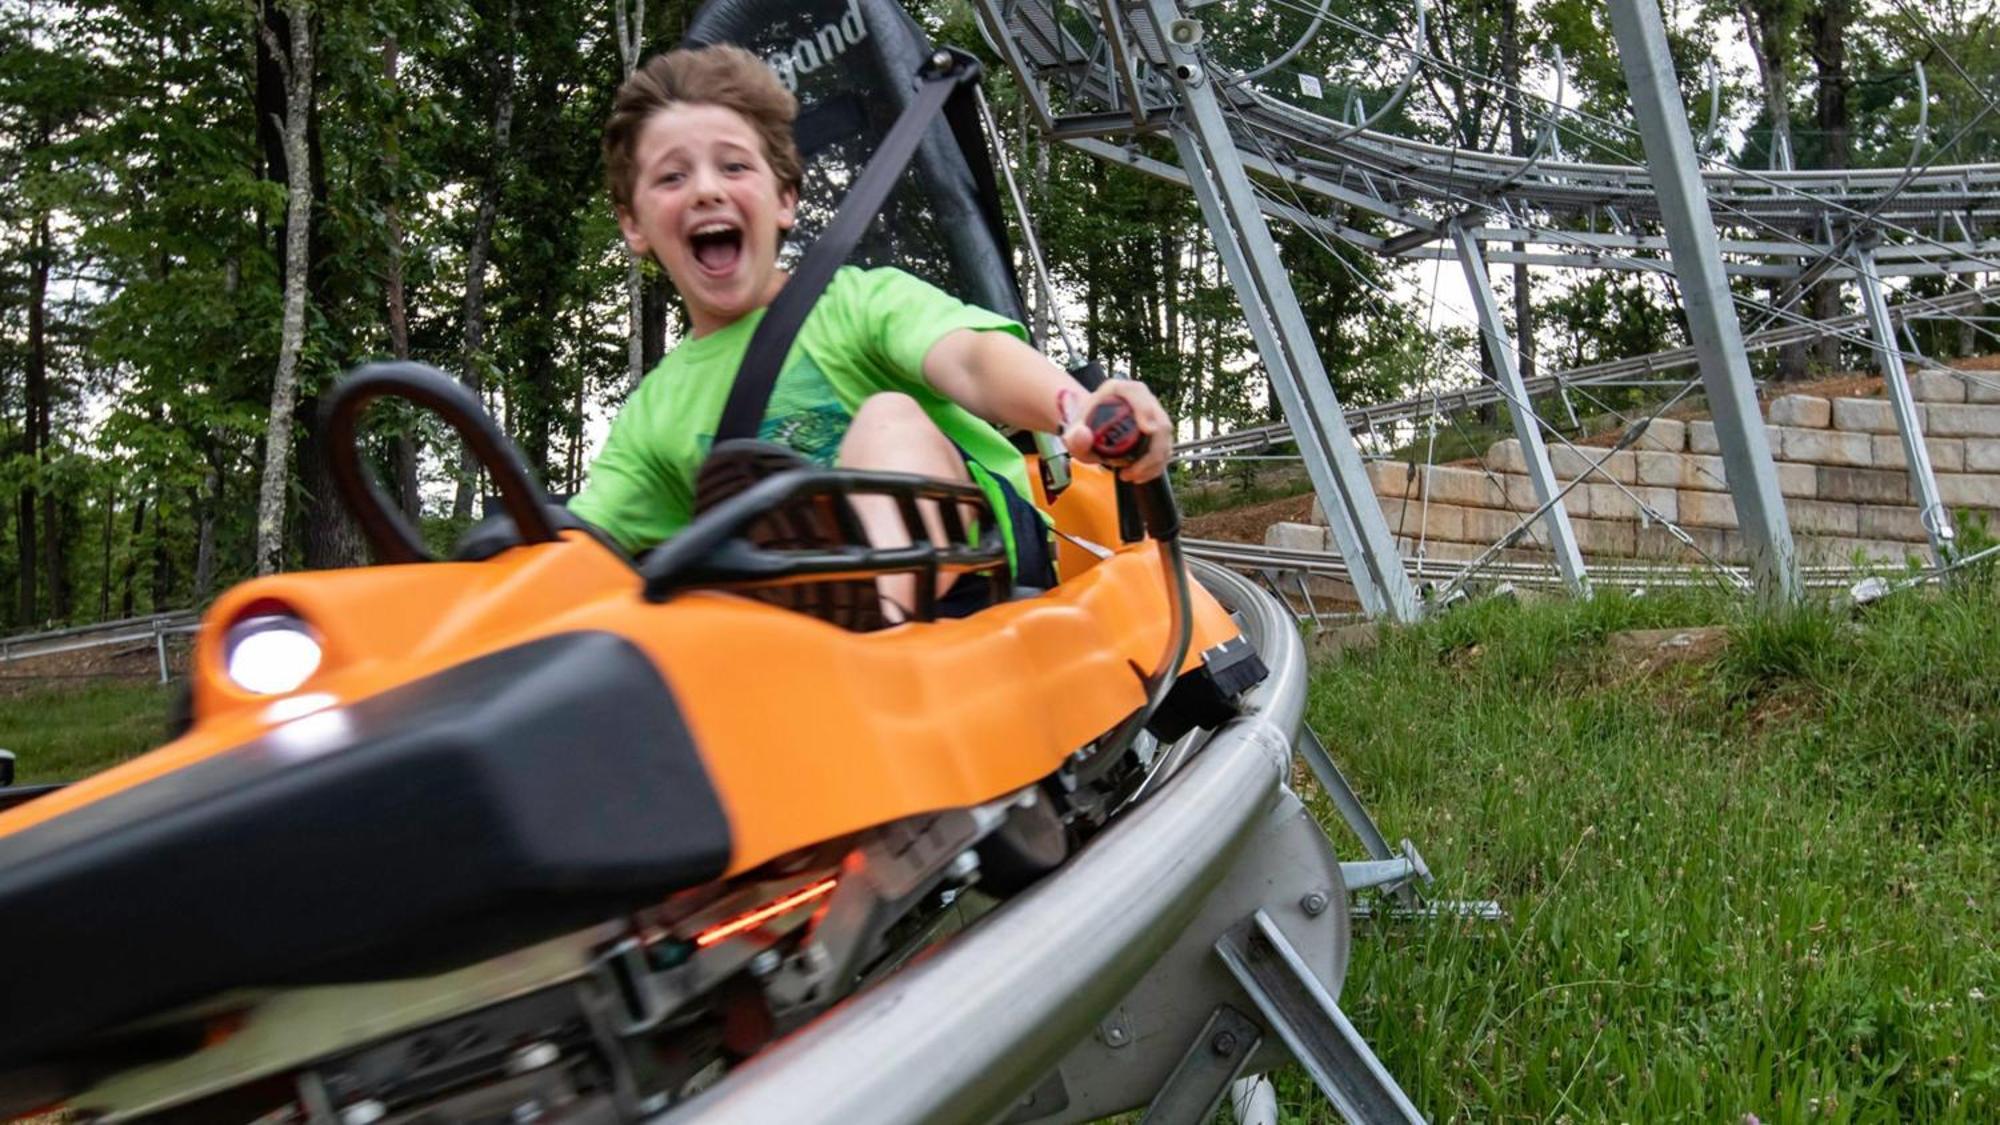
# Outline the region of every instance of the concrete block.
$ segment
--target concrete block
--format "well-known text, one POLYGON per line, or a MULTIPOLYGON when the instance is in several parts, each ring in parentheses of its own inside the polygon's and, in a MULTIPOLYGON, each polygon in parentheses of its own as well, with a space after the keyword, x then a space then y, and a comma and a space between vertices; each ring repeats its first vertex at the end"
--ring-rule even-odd
POLYGON ((1873 466, 1871 435, 1837 430, 1820 430, 1791 427, 1778 427, 1774 429, 1778 439, 1778 455, 1787 461, 1837 465, 1868 468, 1873 466))
MULTIPOLYGON (((1509 510, 1519 513, 1529 513, 1537 510, 1541 503, 1534 490, 1532 480, 1525 476, 1510 475, 1505 477, 1508 505, 1509 510)), ((1563 507, 1573 518, 1591 515, 1589 500, 1590 493, 1587 485, 1576 485, 1563 495, 1563 507)), ((1562 489, 1564 482, 1558 482, 1558 492, 1562 489)))
POLYGON ((1580 550, 1587 555, 1632 558, 1636 548, 1636 525, 1630 522, 1619 520, 1580 519, 1572 521, 1572 528, 1580 550))
POLYGON ((1652 451, 1640 451, 1635 454, 1636 480, 1638 484, 1673 488, 1682 486, 1687 473, 1687 454, 1652 451))
POLYGON ((1817 468, 1819 498, 1826 500, 1878 504, 1901 504, 1910 500, 1909 474, 1902 470, 1863 469, 1822 466, 1817 468))
POLYGON ((1780 461, 1775 463, 1782 496, 1811 498, 1817 495, 1817 467, 1811 464, 1780 461))
POLYGON ((1808 565, 1845 565, 1857 560, 1900 565, 1913 558, 1921 560, 1926 552, 1921 546, 1899 542, 1844 536, 1802 537, 1797 543, 1801 562, 1808 565))
POLYGON ((1628 486, 1629 491, 1613 484, 1594 484, 1586 486, 1590 491, 1590 507, 1594 518, 1604 519, 1637 520, 1641 518, 1640 502, 1649 506, 1658 518, 1678 522, 1678 493, 1672 488, 1645 486, 1628 486))
MULTIPOLYGON (((1968 443, 1983 439, 1971 439, 1927 437, 1925 443, 1934 471, 1960 471, 1966 468, 1966 455, 1968 443)), ((1871 456, 1877 468, 1902 470, 1908 467, 1900 434, 1876 435, 1872 440, 1871 456)))
MULTIPOLYGON (((1721 457, 1713 455, 1687 454, 1682 459, 1682 476, 1678 487, 1705 491, 1726 491, 1728 487, 1725 469, 1721 457)), ((1783 470, 1783 463, 1779 463, 1779 468, 1783 470)))
POLYGON ((1931 370, 1911 371, 1908 376, 1912 397, 1921 402, 1963 403, 1967 401, 1967 387, 1965 381, 1945 371, 1931 370))
POLYGON ((1928 537, 1916 508, 1908 506, 1859 505, 1857 533, 1861 538, 1921 543, 1927 543, 1928 537))
POLYGON ((1934 436, 1987 437, 2000 436, 2000 405, 1973 405, 1937 404, 1927 408, 1926 434, 1934 436))
POLYGON ((1431 540, 1465 541, 1464 508, 1433 501, 1428 503, 1417 502, 1385 508, 1385 515, 1394 534, 1413 539, 1420 537, 1431 540))
MULTIPOLYGON (((1729 492, 1729 487, 1723 462, 1720 456, 1686 455, 1680 489, 1714 492, 1729 492)), ((1780 461, 1774 462, 1781 495, 1788 497, 1813 497, 1817 495, 1817 465, 1780 461)))
MULTIPOLYGON (((1698 565, 1706 562, 1701 553, 1688 547, 1675 535, 1663 526, 1637 527, 1635 556, 1644 559, 1698 565)), ((1681 527, 1681 531, 1703 552, 1721 562, 1738 563, 1745 558, 1744 540, 1739 532, 1703 527, 1681 527)))
POLYGON ((1693 526, 1726 529, 1734 529, 1739 526, 1733 501, 1728 494, 1687 490, 1680 493, 1677 503, 1680 523, 1693 526))
MULTIPOLYGON (((1466 509, 1465 514, 1465 535, 1468 542, 1487 544, 1495 543, 1515 529, 1521 519, 1520 514, 1486 509, 1466 509)), ((1534 547, 1544 550, 1548 549, 1548 540, 1538 521, 1528 527, 1513 543, 1518 547, 1534 547)))
POLYGON ((1950 508, 1963 508, 2000 509, 2000 477, 1984 475, 1935 474, 1940 498, 1950 508))
POLYGON ((1799 499, 1788 502, 1786 508, 1790 525, 1795 532, 1816 535, 1856 535, 1858 527, 1858 505, 1820 500, 1799 499))
MULTIPOLYGON (((1840 398, 1833 401, 1833 427, 1840 430, 1876 434, 1895 434, 1901 432, 1891 404, 1886 399, 1840 398)), ((1920 426, 1924 416, 1924 407, 1919 403, 1917 410, 1920 426)))
POLYGON ((1566 481, 1582 476, 1602 482, 1608 478, 1629 484, 1636 482, 1636 457, 1629 449, 1607 455, 1607 450, 1591 447, 1572 447, 1560 446, 1549 450, 1551 465, 1557 478, 1566 481), (1590 467, 1600 461, 1604 463, 1594 471, 1590 467))
POLYGON ((1966 402, 1972 404, 1993 404, 2000 403, 2000 371, 1984 371, 1980 372, 1966 372, 1966 377, 1960 379, 1966 390, 1966 402))
POLYGON ((1689 451, 1702 454, 1720 454, 1713 421, 1697 420, 1688 423, 1687 438, 1689 451))
POLYGON ((1489 446, 1485 458, 1486 462, 1496 473, 1526 473, 1525 457, 1519 439, 1505 439, 1489 446))
POLYGON ((1267 528, 1264 541, 1265 546, 1285 549, 1330 553, 1334 550, 1329 529, 1325 526, 1287 522, 1278 522, 1267 528))
POLYGON ((1473 507, 1503 508, 1508 505, 1504 486, 1477 468, 1461 468, 1427 465, 1419 470, 1423 495, 1432 502, 1473 507))
POLYGON ((1421 469, 1412 477, 1413 465, 1398 461, 1367 461, 1364 466, 1372 487, 1379 497, 1415 498, 1421 495, 1420 483, 1421 469))
MULTIPOLYGON (((1423 541, 1421 548, 1426 559, 1453 562, 1465 562, 1477 557, 1484 549, 1484 544, 1475 544, 1434 539, 1423 541)), ((1395 542, 1400 553, 1405 557, 1415 557, 1421 544, 1415 538, 1399 537, 1395 542)))
POLYGON ((2000 439, 1988 438, 1962 438, 1963 462, 1962 469, 1974 472, 2000 472, 2000 439))
POLYGON ((1769 404, 1768 419, 1771 424, 1809 428, 1827 428, 1833 415, 1828 400, 1820 397, 1796 394, 1778 396, 1769 404))
POLYGON ((1638 450, 1646 450, 1666 452, 1681 452, 1687 448, 1686 423, 1678 420, 1661 418, 1652 421, 1644 432, 1631 448, 1638 450))

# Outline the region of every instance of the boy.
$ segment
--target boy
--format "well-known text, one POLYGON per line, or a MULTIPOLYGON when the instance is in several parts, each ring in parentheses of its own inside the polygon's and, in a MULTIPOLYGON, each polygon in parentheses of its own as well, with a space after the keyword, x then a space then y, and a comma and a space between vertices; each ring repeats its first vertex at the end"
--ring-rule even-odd
MULTIPOLYGON (((619 90, 603 141, 609 192, 628 246, 661 265, 687 305, 692 331, 648 376, 624 406, 572 510, 630 550, 644 549, 674 534, 691 519, 696 476, 752 331, 788 277, 775 263, 779 245, 793 225, 803 166, 791 133, 797 102, 763 61, 738 47, 717 46, 656 55, 619 90)), ((900 270, 845 267, 835 276, 804 323, 771 397, 759 434, 823 465, 914 473, 982 486, 1007 532, 1016 583, 1047 584, 1045 535, 1016 534, 1033 515, 1024 461, 990 422, 1061 433, 1073 456, 1091 462, 1090 433, 1080 422, 1099 400, 1125 398, 1149 441, 1147 454, 1120 474, 1137 483, 1160 475, 1170 454, 1171 424, 1153 396, 1138 382, 1115 382, 1092 395, 1025 343, 1023 328, 1004 317, 966 305, 900 270)), ((853 504, 873 544, 906 545, 909 539, 893 500, 864 496, 853 504)), ((915 576, 883 578, 882 591, 892 604, 910 605, 915 576)))

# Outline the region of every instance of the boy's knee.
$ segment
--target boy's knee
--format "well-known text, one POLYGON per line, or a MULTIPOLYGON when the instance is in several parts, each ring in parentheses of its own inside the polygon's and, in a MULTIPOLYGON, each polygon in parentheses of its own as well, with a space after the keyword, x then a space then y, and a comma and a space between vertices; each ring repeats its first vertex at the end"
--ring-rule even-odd
POLYGON ((934 429, 933 424, 921 406, 912 396, 898 392, 879 392, 864 399, 856 411, 851 427, 858 428, 921 426, 934 429))

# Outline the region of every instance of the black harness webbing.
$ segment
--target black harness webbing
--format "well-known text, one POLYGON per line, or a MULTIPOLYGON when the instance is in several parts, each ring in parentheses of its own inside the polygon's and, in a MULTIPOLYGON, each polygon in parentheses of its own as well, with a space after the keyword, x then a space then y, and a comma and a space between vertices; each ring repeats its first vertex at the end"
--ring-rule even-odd
POLYGON ((756 437, 784 361, 798 332, 822 292, 849 255, 887 199, 934 120, 952 97, 979 79, 980 65, 973 57, 953 49, 940 49, 921 67, 919 93, 893 125, 818 240, 813 244, 771 305, 752 335, 715 432, 713 449, 730 440, 756 437))

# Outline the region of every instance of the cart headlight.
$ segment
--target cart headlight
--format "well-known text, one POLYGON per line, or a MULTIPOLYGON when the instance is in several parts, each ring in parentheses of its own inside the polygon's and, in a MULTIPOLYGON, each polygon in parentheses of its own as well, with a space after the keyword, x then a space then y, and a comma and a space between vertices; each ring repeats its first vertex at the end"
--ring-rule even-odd
POLYGON ((295 690, 318 670, 323 654, 317 635, 305 621, 284 608, 271 607, 265 612, 253 612, 230 627, 224 643, 224 662, 228 679, 241 689, 258 694, 284 694, 295 690))

